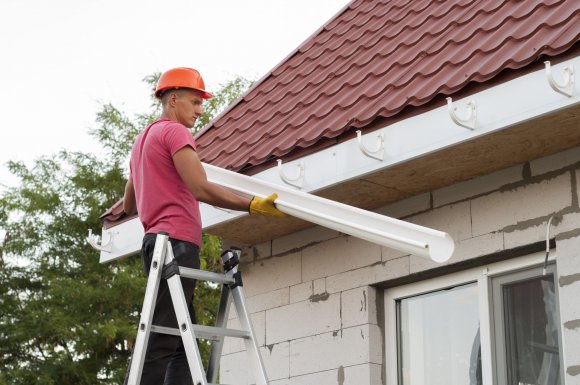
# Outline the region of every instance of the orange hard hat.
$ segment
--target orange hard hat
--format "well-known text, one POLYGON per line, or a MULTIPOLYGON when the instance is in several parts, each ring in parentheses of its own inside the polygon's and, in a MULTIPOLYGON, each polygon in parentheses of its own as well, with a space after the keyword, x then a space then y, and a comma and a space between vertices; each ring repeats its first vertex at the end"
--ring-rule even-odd
POLYGON ((212 97, 211 93, 206 92, 204 82, 199 72, 195 69, 183 67, 170 69, 160 76, 155 92, 155 97, 160 98, 163 91, 165 90, 172 89, 187 88, 196 90, 201 92, 201 98, 208 99, 212 97))

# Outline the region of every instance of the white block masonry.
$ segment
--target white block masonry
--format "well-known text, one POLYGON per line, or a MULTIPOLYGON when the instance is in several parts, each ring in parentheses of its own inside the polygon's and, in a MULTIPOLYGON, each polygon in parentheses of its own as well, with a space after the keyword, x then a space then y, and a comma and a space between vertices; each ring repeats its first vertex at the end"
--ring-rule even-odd
POLYGON ((306 385, 321 384, 344 385, 383 385, 381 377, 381 365, 377 364, 361 364, 363 365, 346 366, 348 367, 341 366, 335 369, 309 374, 297 376, 291 378, 271 381, 271 385, 306 385))
POLYGON ((580 161, 580 147, 576 147, 571 149, 564 151, 545 157, 530 161, 531 175, 534 176, 544 174, 553 171, 559 170, 571 165, 578 164, 580 161))
POLYGON ((294 303, 308 300, 313 294, 313 282, 309 281, 296 285, 290 287, 290 303, 294 303))
POLYGON ((305 230, 276 239, 271 241, 272 245, 271 251, 272 255, 277 255, 290 252, 293 250, 300 249, 310 245, 326 241, 340 236, 339 232, 327 228, 319 227, 305 230))
MULTIPOLYGON (((254 374, 248 356, 245 352, 240 352, 223 356, 220 363, 220 382, 224 384, 247 385, 255 384, 254 374)), ((260 352, 264 362, 269 380, 275 380, 289 377, 289 342, 282 343, 260 348, 260 352)))
POLYGON ((572 201, 571 173, 567 172, 557 176, 504 191, 499 191, 473 200, 471 205, 472 209, 473 235, 476 236, 499 230, 511 225, 517 225, 525 221, 548 216, 571 205, 572 201))
MULTIPOLYGON (((544 217, 535 222, 529 223, 527 227, 510 229, 509 231, 504 231, 504 247, 508 249, 532 243, 545 238, 546 236, 546 228, 549 218, 544 217)), ((568 212, 570 213, 559 214, 555 216, 552 222, 550 230, 550 236, 552 239, 555 235, 568 232, 578 228, 580 223, 580 212, 568 212)))
POLYGON ((317 334, 324 333, 340 329, 341 325, 340 306, 340 294, 329 295, 321 296, 313 301, 304 301, 276 308, 266 311, 266 345, 317 334))
POLYGON ((397 250, 383 246, 381 249, 381 258, 382 262, 384 262, 403 257, 404 256, 409 255, 409 253, 397 250))
POLYGON ((409 275, 409 266, 410 256, 395 259, 384 262, 378 263, 358 269, 346 271, 338 274, 327 277, 326 281, 328 293, 335 293, 350 289, 374 284, 396 278, 409 275))
MULTIPOLYGON (((381 385, 383 341, 381 330, 384 326, 377 307, 382 291, 373 286, 406 277, 420 280, 431 269, 436 268, 442 274, 453 265, 517 247, 545 241, 546 224, 550 215, 558 213, 550 232, 557 241, 557 264, 566 384, 580 384, 580 303, 577 299, 580 292, 580 189, 580 167, 575 156, 580 150, 573 150, 536 160, 392 204, 377 211, 451 233, 456 242, 456 252, 446 265, 435 264, 421 258, 320 228, 313 228, 245 249, 242 268, 248 301, 272 385, 381 385)), ((226 344, 222 365, 222 382, 243 385, 247 366, 242 359, 246 357, 239 342, 226 344)), ((233 311, 231 324, 237 322, 233 311)))
POLYGON ((472 237, 471 222, 471 210, 469 201, 457 203, 445 206, 420 214, 407 218, 407 221, 446 232, 457 242, 472 237))
POLYGON ((345 366, 372 363, 378 364, 382 363, 381 334, 377 325, 362 325, 337 331, 290 341, 290 375, 295 376, 329 370, 345 366))
POLYGON ((289 288, 282 288, 274 291, 256 295, 252 297, 248 297, 246 301, 247 306, 250 312, 253 313, 282 306, 289 304, 289 288))
POLYGON ((501 232, 494 232, 486 234, 467 239, 457 243, 456 250, 456 254, 459 258, 462 261, 479 257, 479 256, 491 254, 500 251, 504 249, 504 234, 501 232))
POLYGON ((311 298, 314 298, 327 294, 326 287, 326 280, 325 278, 321 278, 313 281, 313 296, 316 296, 311 298))
POLYGON ((358 267, 367 266, 373 263, 381 261, 381 247, 373 243, 349 236, 343 236, 332 240, 318 244, 302 250, 302 280, 306 281, 324 277, 348 270, 354 269, 358 267))
MULTIPOLYGON (((257 341, 259 346, 265 346, 265 312, 252 313, 251 316, 252 322, 257 341)), ((228 354, 243 351, 245 350, 245 346, 243 340, 239 338, 231 338, 229 337, 225 339, 223 350, 223 354, 228 354)), ((241 326, 237 318, 233 318, 228 320, 227 327, 231 329, 241 329, 241 326)))
POLYGON ((580 301, 578 301, 578 295, 580 292, 580 229, 567 234, 565 232, 561 237, 571 237, 562 239, 557 238, 557 265, 560 314, 562 329, 562 337, 564 356, 564 365, 566 381, 566 385, 580 385, 580 301))
POLYGON ((368 286, 341 292, 341 304, 342 328, 345 328, 362 325, 369 324, 377 325, 376 288, 369 286, 368 286))
POLYGON ((375 211, 378 213, 396 218, 402 218, 421 212, 429 210, 431 207, 431 193, 425 193, 402 200, 388 205, 375 211))
POLYGON ((575 201, 576 207, 580 207, 580 170, 576 170, 575 174, 576 186, 576 203, 575 201))
POLYGON ((244 287, 245 295, 250 296, 266 293, 301 283, 301 261, 302 257, 301 253, 294 253, 280 257, 272 257, 258 260, 251 263, 242 263, 239 268, 248 276, 252 276, 254 271, 258 270, 262 278, 258 280, 244 280, 244 287))
POLYGON ((472 179, 433 191, 433 206, 438 207, 468 199, 472 197, 490 192, 508 184, 517 182, 523 180, 523 165, 519 165, 505 169, 477 178, 472 179))

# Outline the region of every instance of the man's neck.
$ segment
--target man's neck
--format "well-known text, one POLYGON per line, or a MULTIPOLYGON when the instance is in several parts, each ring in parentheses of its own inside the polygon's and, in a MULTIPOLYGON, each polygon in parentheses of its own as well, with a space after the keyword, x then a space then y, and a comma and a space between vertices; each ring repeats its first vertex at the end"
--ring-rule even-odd
POLYGON ((163 111, 160 116, 159 119, 159 120, 166 119, 176 121, 178 120, 173 116, 171 115, 174 115, 166 111, 163 111))

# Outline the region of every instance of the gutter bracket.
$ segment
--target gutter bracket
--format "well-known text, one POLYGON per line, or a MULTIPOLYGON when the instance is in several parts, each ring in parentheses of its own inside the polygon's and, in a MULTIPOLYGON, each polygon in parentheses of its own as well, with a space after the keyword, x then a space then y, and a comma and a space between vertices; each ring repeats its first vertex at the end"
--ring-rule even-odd
POLYGON ((109 239, 106 244, 102 244, 100 245, 96 242, 98 242, 98 236, 92 234, 92 230, 90 229, 89 228, 89 233, 86 239, 87 242, 95 249, 104 252, 108 252, 109 254, 112 250, 113 242, 113 233, 109 232, 109 239))
POLYGON ((298 172, 297 176, 294 178, 288 178, 284 173, 282 167, 282 159, 277 159, 278 167, 278 172, 280 177, 283 182, 289 185, 296 187, 300 189, 303 187, 305 168, 304 162, 300 162, 297 164, 298 172))
POLYGON ((364 155, 371 158, 376 159, 383 162, 385 149, 384 140, 384 133, 382 132, 377 135, 377 148, 374 150, 370 150, 366 148, 362 141, 362 134, 361 130, 357 130, 357 139, 359 146, 359 148, 364 155))
POLYGON ((556 82, 553 76, 551 69, 551 65, 550 61, 544 61, 547 79, 550 86, 553 90, 559 93, 568 97, 572 97, 574 93, 574 84, 575 84, 573 64, 570 64, 563 68, 562 72, 565 83, 561 85, 556 82))
POLYGON ((458 117, 456 113, 457 107, 454 105, 451 97, 446 97, 450 117, 454 123, 462 127, 466 128, 470 130, 474 130, 476 125, 476 103, 473 99, 469 101, 466 105, 468 112, 468 116, 464 119, 458 117))

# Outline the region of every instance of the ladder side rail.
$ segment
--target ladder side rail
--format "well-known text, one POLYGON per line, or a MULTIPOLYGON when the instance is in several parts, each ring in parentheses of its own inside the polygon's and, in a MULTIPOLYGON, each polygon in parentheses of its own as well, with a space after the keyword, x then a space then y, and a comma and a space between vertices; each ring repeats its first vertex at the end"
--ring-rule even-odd
POLYGON ((254 372, 256 376, 256 385, 269 385, 265 367, 260 352, 255 332, 250 319, 246 304, 242 286, 237 286, 231 290, 233 300, 242 329, 247 330, 250 334, 250 338, 244 340, 246 350, 250 358, 250 361, 254 368, 254 372))
POLYGON ((156 240, 151 265, 147 282, 146 290, 134 349, 129 371, 128 385, 139 385, 145 358, 146 349, 151 331, 153 314, 154 314, 156 300, 159 286, 168 246, 168 234, 158 233, 156 240))
MULTIPOLYGON (((224 336, 212 342, 210 356, 208 361, 207 378, 208 382, 213 383, 217 380, 217 376, 219 371, 219 366, 223 348, 224 340, 224 336)), ((222 288, 219 308, 216 320, 216 327, 221 328, 226 328, 228 320, 231 301, 231 294, 228 285, 223 285, 222 288)))
MULTIPOLYGON (((181 335, 191 375, 195 385, 207 385, 200 353, 198 347, 194 330, 193 330, 191 318, 188 310, 188 306, 181 282, 181 278, 180 274, 175 274, 167 279, 167 282, 175 311, 178 325, 181 335)), ((172 248, 168 246, 165 264, 166 266, 174 260, 172 248)))

